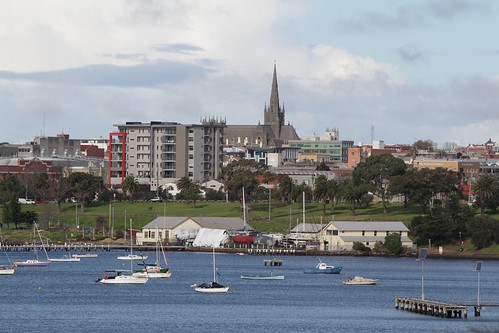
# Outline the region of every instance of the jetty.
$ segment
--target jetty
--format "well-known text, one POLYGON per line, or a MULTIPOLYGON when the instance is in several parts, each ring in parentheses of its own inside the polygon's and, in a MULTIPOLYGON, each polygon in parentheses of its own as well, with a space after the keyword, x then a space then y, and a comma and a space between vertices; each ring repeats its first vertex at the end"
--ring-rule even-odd
MULTIPOLYGON (((421 314, 425 315, 429 315, 438 317, 449 318, 467 318, 468 311, 466 305, 452 304, 439 301, 428 300, 424 300, 419 298, 411 298, 397 297, 395 300, 395 308, 398 310, 403 310, 421 314)), ((477 315, 475 309, 475 317, 477 315)))

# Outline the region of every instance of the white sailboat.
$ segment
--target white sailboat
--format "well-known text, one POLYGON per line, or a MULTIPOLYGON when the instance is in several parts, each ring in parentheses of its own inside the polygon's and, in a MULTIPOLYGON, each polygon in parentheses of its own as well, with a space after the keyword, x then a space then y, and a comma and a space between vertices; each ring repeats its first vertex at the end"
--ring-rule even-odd
POLYGON ((207 293, 224 293, 228 292, 229 288, 229 286, 225 286, 218 283, 217 279, 217 275, 215 257, 215 248, 213 245, 213 282, 205 283, 202 284, 198 286, 199 285, 194 285, 193 288, 194 286, 196 292, 207 293))
MULTIPOLYGON (((130 270, 108 270, 104 271, 104 276, 96 281, 103 284, 144 284, 148 281, 147 277, 143 278, 134 276, 132 275, 133 267, 133 262, 134 261, 130 260, 130 270)), ((132 237, 130 237, 130 254, 133 255, 133 246, 132 237)), ((132 230, 132 219, 130 219, 130 230, 132 230)))
POLYGON ((155 263, 147 264, 148 263, 138 264, 143 266, 143 269, 135 270, 132 275, 136 277, 145 278, 147 277, 152 278, 169 278, 171 275, 171 270, 166 257, 165 249, 162 242, 161 238, 159 236, 159 231, 157 230, 156 234, 158 237, 156 244, 156 259, 155 263), (162 268, 160 264, 161 260, 161 256, 166 266, 162 268))
POLYGON ((0 265, 0 275, 13 275, 15 272, 15 267, 11 262, 6 250, 4 249, 3 236, 1 233, 1 226, 0 228, 0 243, 1 251, 5 253, 6 256, 9 263, 8 265, 0 265))
POLYGON ((48 254, 46 250, 42 239, 36 223, 33 223, 34 239, 33 250, 35 258, 34 259, 30 259, 23 261, 16 261, 15 260, 14 265, 20 267, 46 267, 50 263, 48 260, 48 254), (48 261, 45 261, 39 260, 37 247, 35 243, 35 231, 37 232, 41 243, 42 248, 46 256, 47 260, 48 261))
POLYGON ((70 249, 71 245, 69 245, 68 252, 69 250, 69 254, 68 255, 64 255, 60 258, 48 258, 48 261, 53 262, 80 262, 80 258, 71 255, 71 251, 70 249))

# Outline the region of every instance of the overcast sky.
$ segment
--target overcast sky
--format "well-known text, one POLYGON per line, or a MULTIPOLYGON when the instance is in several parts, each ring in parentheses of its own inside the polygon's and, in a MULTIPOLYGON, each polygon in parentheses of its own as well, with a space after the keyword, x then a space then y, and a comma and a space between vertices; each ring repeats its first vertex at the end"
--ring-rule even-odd
POLYGON ((368 144, 374 131, 374 140, 383 140, 387 143, 412 143, 419 139, 431 139, 441 146, 448 141, 463 145, 486 142, 489 138, 499 143, 499 1, 490 0, 281 0, 191 0, 187 1, 165 0, 0 0, 0 142, 20 143, 32 140, 34 136, 67 133, 73 138, 105 137, 117 128, 112 125, 132 121, 170 121, 188 124, 199 123, 201 118, 211 116, 226 119, 227 124, 256 124, 263 121, 264 105, 269 103, 273 66, 277 66, 280 100, 285 106, 287 123, 293 124, 301 138, 307 138, 333 127, 339 128, 340 138, 368 144))

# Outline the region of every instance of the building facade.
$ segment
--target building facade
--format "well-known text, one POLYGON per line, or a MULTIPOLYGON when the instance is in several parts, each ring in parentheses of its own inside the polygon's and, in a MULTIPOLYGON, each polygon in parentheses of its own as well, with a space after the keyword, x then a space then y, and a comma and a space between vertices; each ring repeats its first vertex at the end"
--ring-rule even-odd
POLYGON ((225 125, 225 120, 210 118, 201 120, 201 124, 184 125, 172 122, 161 122, 153 121, 149 123, 131 122, 115 125, 119 130, 110 134, 110 142, 108 151, 109 157, 110 177, 109 184, 113 186, 120 186, 124 178, 129 175, 133 175, 140 184, 147 184, 154 190, 167 183, 174 182, 182 177, 188 177, 196 183, 218 178, 222 168, 223 160, 223 141, 225 125))

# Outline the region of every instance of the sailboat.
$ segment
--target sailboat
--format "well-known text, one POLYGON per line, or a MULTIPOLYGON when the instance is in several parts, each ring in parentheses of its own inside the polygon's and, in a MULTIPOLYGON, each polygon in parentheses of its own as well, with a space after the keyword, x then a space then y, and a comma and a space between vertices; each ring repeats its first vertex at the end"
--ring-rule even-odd
POLYGON ((39 260, 38 256, 38 252, 35 239, 35 231, 37 232, 41 243, 42 248, 48 260, 49 258, 42 239, 36 223, 33 223, 34 241, 33 245, 34 259, 29 259, 25 261, 15 261, 14 264, 15 265, 19 267, 44 267, 48 266, 49 262, 50 261, 43 261, 39 260))
MULTIPOLYGON (((171 275, 171 271, 168 262, 163 244, 161 238, 158 237, 156 244, 156 262, 149 264, 145 263, 140 265, 145 266, 141 269, 134 271, 133 276, 143 278, 147 277, 152 278, 169 278, 171 275), (166 267, 160 267, 161 255, 165 263, 166 267)), ((158 231, 155 235, 159 235, 158 231)))
POLYGON ((1 227, 0 230, 0 243, 1 251, 4 252, 8 260, 9 264, 7 265, 0 265, 0 275, 11 275, 15 273, 15 267, 11 262, 6 250, 4 248, 3 240, 3 236, 1 233, 1 227))
POLYGON ((245 194, 245 190, 243 186, 242 190, 243 212, 243 220, 244 222, 243 229, 231 235, 232 240, 234 243, 241 244, 252 244, 254 240, 255 235, 253 233, 246 230, 246 215, 245 194))
MULTIPOLYGON (((134 276, 130 273, 133 271, 133 262, 134 261, 130 260, 130 270, 105 270, 103 278, 98 278, 96 282, 104 284, 144 284, 148 281, 148 277, 144 278, 134 276), (128 272, 131 274, 126 274, 128 272)), ((130 235, 130 254, 133 255, 133 245, 132 238, 130 235)), ((132 219, 130 219, 130 230, 132 230, 132 219)))
POLYGON ((67 255, 65 255, 60 258, 48 258, 48 261, 53 262, 80 262, 80 258, 71 255, 71 251, 70 249, 71 245, 69 245, 69 254, 67 255))
POLYGON ((215 259, 215 248, 213 245, 213 282, 205 283, 202 284, 198 286, 193 284, 193 288, 194 287, 196 292, 207 293, 224 293, 228 292, 229 288, 229 286, 225 286, 218 283, 217 279, 217 275, 215 259))

